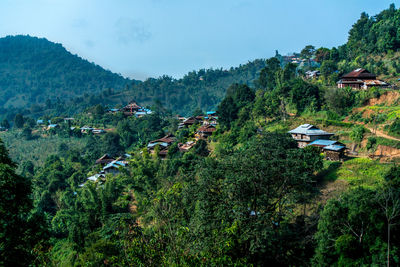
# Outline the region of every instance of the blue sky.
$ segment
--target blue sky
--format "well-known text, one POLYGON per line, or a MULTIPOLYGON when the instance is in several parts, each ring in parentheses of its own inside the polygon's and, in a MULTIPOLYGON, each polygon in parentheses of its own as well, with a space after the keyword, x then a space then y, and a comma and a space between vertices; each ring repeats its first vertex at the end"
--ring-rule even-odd
POLYGON ((300 50, 307 44, 328 47, 337 46, 346 42, 348 31, 363 11, 373 15, 388 7, 394 0, 220 0, 205 0, 199 1, 183 0, 6 0, 0 0, 0 36, 23 34, 47 38, 51 41, 61 43, 71 52, 100 65, 107 69, 131 78, 142 79, 149 77, 157 77, 164 74, 179 78, 189 71, 205 68, 229 68, 257 58, 267 58, 273 56, 276 49, 282 54, 300 50))

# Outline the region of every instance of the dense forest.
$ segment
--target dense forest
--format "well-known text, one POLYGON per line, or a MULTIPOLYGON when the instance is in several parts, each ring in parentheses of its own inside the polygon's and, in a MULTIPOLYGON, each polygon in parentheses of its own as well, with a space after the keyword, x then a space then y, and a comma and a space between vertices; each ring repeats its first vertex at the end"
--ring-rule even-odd
POLYGON ((43 38, 39 38, 27 36, 8 36, 0 39, 0 106, 4 108, 10 108, 29 107, 36 104, 44 104, 48 100, 55 100, 59 97, 63 101, 88 93, 98 93, 108 88, 119 90, 123 89, 130 81, 119 75, 113 73, 70 53, 60 44, 53 43, 43 38))
POLYGON ((280 55, 264 60, 258 60, 230 70, 204 70, 193 72, 178 80, 167 77, 136 83, 123 91, 105 91, 85 104, 85 111, 75 114, 73 121, 60 116, 72 102, 48 103, 48 110, 59 110, 41 117, 54 123, 39 125, 27 114, 17 114, 11 123, 3 120, 0 146, 0 265, 9 266, 388 266, 400 266, 400 170, 398 156, 385 158, 377 152, 381 147, 397 152, 400 148, 400 108, 400 94, 394 88, 371 88, 367 90, 332 87, 341 74, 355 67, 370 67, 383 77, 396 79, 400 74, 392 63, 378 63, 390 58, 396 63, 399 48, 395 40, 400 27, 395 23, 400 11, 391 5, 387 10, 371 18, 364 13, 351 30, 348 43, 338 48, 329 49, 306 46, 300 54, 304 62, 317 61, 318 66, 283 63, 280 55), (340 161, 327 160, 319 148, 310 146, 300 149, 288 131, 303 123, 312 123, 336 134, 331 138, 342 143, 353 151, 340 161), (130 97, 152 105, 152 113, 140 116, 122 112, 107 112, 108 105, 130 97), (98 176, 104 168, 99 161, 103 155, 119 159, 121 166, 116 172, 98 176), (204 108, 216 108, 212 133, 204 137, 211 115, 204 108), (321 77, 306 78, 305 70, 320 70, 321 77), (88 125, 104 130, 102 134, 84 131, 88 125), (369 37, 362 44, 356 45, 360 32, 369 37), (178 111, 193 116, 185 120, 177 116, 178 111), (388 139, 377 135, 378 130, 389 134, 388 139), (194 144, 188 151, 181 149, 183 144, 194 144))
POLYGON ((45 39, 27 36, 10 36, 0 39, 0 104, 1 118, 11 120, 18 112, 36 118, 44 114, 63 115, 72 115, 82 111, 86 108, 98 104, 106 105, 112 107, 119 104, 125 104, 133 99, 143 105, 152 105, 159 100, 167 108, 186 115, 198 108, 215 108, 223 96, 227 86, 234 82, 252 84, 258 73, 265 65, 264 60, 256 60, 229 70, 212 69, 189 72, 183 79, 174 79, 168 76, 164 76, 157 78, 150 78, 143 82, 126 79, 70 53, 60 44, 53 43, 45 39))

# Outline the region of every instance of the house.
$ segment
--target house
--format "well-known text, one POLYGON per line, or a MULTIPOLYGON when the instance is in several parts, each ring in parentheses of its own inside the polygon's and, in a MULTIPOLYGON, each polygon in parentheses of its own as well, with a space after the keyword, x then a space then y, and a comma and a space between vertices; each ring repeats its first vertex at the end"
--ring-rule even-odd
POLYGON ((37 122, 38 125, 43 124, 44 124, 44 120, 42 119, 38 119, 37 122))
POLYGON ((82 133, 88 133, 94 130, 94 128, 88 126, 84 126, 80 128, 82 133))
POLYGON ((375 74, 370 73, 369 71, 362 68, 358 68, 349 73, 345 74, 341 78, 337 83, 337 87, 340 88, 350 87, 353 89, 368 89, 372 87, 380 87, 385 88, 390 87, 390 85, 383 81, 375 79, 377 78, 375 74))
POLYGON ((116 159, 112 157, 108 154, 104 154, 103 156, 96 160, 95 164, 98 164, 105 165, 115 160, 116 159))
POLYGON ((108 109, 107 112, 110 113, 114 114, 120 111, 120 109, 116 108, 110 108, 112 109, 108 109))
POLYGON ((216 111, 207 111, 206 113, 208 117, 212 117, 217 116, 217 115, 216 111))
POLYGON ((96 182, 100 179, 100 180, 104 180, 105 178, 105 176, 104 172, 100 172, 102 173, 96 174, 87 178, 87 180, 91 181, 96 182))
POLYGON ((343 158, 345 150, 346 150, 346 146, 337 144, 333 144, 335 145, 324 146, 326 147, 322 148, 325 154, 326 159, 334 161, 339 161, 343 158))
POLYGON ((141 108, 136 102, 132 102, 130 103, 121 109, 121 110, 124 114, 129 116, 132 115, 141 109, 141 108))
POLYGON ((187 142, 183 144, 184 143, 180 143, 179 142, 178 147, 181 152, 186 152, 190 150, 196 143, 195 141, 189 141, 187 142))
POLYGON ((159 139, 151 141, 149 143, 147 146, 148 151, 153 154, 155 146, 159 146, 161 150, 165 149, 169 146, 174 142, 175 142, 176 138, 174 135, 170 134, 167 135, 159 139))
POLYGON ((314 71, 310 71, 310 70, 306 72, 305 72, 307 80, 308 79, 314 79, 319 77, 320 75, 320 71, 316 70, 314 71))
POLYGON ((127 162, 120 158, 117 159, 107 164, 103 169, 104 173, 107 174, 109 173, 114 175, 119 173, 120 172, 120 168, 126 167, 128 164, 127 162))
POLYGON ((49 126, 48 124, 47 130, 58 128, 59 128, 59 125, 57 124, 50 124, 49 126))
POLYGON ((203 126, 199 128, 195 135, 197 139, 206 139, 210 136, 211 136, 214 131, 216 131, 216 130, 215 126, 211 125, 203 125, 203 126))
POLYGON ((312 142, 319 139, 325 140, 329 140, 331 136, 335 135, 334 134, 323 131, 313 125, 309 124, 304 124, 288 132, 292 135, 292 138, 296 140, 299 148, 302 148, 306 146, 312 142))
POLYGON ((327 146, 334 145, 344 145, 339 142, 334 140, 332 140, 318 139, 308 144, 308 146, 312 146, 317 147, 322 149, 323 148, 327 146))
POLYGON ((339 161, 343 159, 344 153, 347 149, 345 145, 339 142, 334 140, 329 140, 319 139, 310 143, 308 146, 312 146, 320 148, 323 153, 324 151, 325 157, 326 159, 330 160, 339 161))
POLYGON ((106 133, 106 131, 102 129, 93 129, 92 132, 94 134, 101 134, 106 133))

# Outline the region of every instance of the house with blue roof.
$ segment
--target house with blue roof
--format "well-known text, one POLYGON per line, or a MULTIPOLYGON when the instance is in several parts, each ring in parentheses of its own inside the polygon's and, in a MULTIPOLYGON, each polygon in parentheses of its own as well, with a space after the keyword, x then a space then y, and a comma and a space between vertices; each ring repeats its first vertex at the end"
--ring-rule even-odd
POLYGON ((307 146, 311 146, 320 148, 323 153, 325 154, 325 158, 329 160, 339 161, 343 158, 345 150, 347 149, 345 145, 335 140, 330 140, 330 137, 334 135, 333 133, 329 133, 322 130, 310 124, 304 124, 288 132, 292 135, 292 136, 297 142, 299 148, 303 148, 307 146))
POLYGON ((292 135, 293 139, 297 140, 298 146, 299 148, 303 148, 312 142, 316 140, 329 140, 331 136, 335 135, 334 134, 322 130, 313 125, 309 124, 304 124, 288 132, 292 135))

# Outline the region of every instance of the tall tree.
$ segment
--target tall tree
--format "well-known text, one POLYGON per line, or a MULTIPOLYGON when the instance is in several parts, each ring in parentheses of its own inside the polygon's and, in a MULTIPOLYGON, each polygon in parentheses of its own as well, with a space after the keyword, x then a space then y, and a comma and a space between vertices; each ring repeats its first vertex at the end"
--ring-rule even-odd
POLYGON ((32 207, 32 201, 30 197, 31 191, 31 184, 29 180, 15 173, 16 166, 10 159, 4 145, 0 139, 0 266, 25 266, 29 265, 32 258, 31 251, 33 247, 30 242, 31 236, 35 234, 31 232, 29 217, 32 207))
POLYGON ((22 115, 23 114, 18 113, 18 115, 17 113, 14 119, 14 126, 17 128, 22 128, 24 124, 24 119, 22 115))

